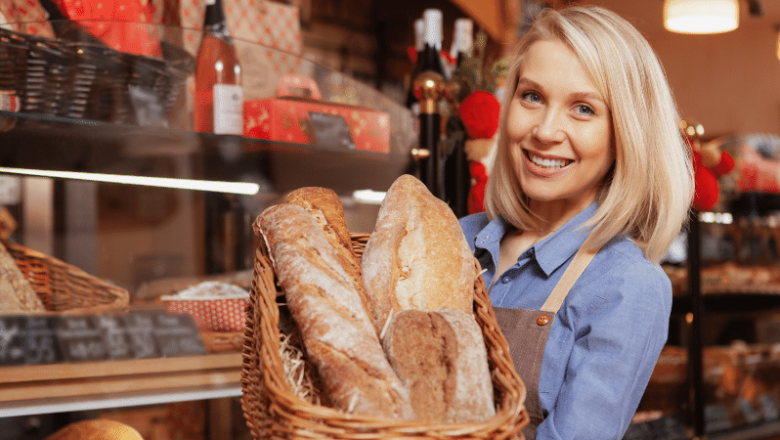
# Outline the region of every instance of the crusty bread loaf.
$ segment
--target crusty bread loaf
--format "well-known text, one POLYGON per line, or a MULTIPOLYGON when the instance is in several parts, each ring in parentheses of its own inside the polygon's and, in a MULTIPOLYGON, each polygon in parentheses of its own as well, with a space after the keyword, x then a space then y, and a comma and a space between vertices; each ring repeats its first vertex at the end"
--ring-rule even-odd
POLYGON ((350 235, 344 214, 343 207, 337 194, 332 189, 317 187, 304 187, 291 192, 286 197, 285 201, 302 207, 313 216, 325 233, 327 239, 334 247, 341 257, 342 249, 346 249, 355 259, 350 235))
POLYGON ((396 375, 385 356, 371 319, 367 313, 350 277, 339 264, 337 254, 312 216, 299 206, 291 204, 282 204, 266 209, 259 218, 257 226, 267 245, 279 283, 284 291, 288 307, 302 335, 307 354, 319 373, 325 394, 335 407, 347 413, 379 416, 388 418, 409 419, 413 417, 408 392, 396 375))
POLYGON ((472 313, 454 309, 443 308, 435 311, 406 310, 392 316, 382 343, 391 364, 401 379, 409 389, 410 397, 417 419, 437 423, 476 423, 484 421, 495 415, 493 388, 487 358, 487 354, 481 330, 472 313))
POLYGON ((140 433, 132 427, 121 422, 105 419, 96 419, 92 420, 86 420, 72 423, 60 429, 56 432, 44 440, 96 440, 100 439, 121 440, 144 440, 140 433))
POLYGON ((394 182, 381 205, 375 227, 366 245, 362 259, 363 280, 375 318, 376 327, 382 329, 391 313, 409 309, 431 310, 446 307, 472 312, 474 281, 477 275, 472 254, 456 217, 448 205, 431 194, 422 182, 409 175, 403 175, 394 182))
POLYGON ((0 314, 6 314, 39 312, 43 312, 46 310, 42 302, 17 266, 13 258, 4 245, 0 242, 0 314))
POLYGON ((344 214, 343 206, 338 196, 333 190, 317 187, 304 187, 289 193, 286 198, 286 202, 300 206, 313 216, 336 253, 340 265, 352 281, 354 289, 358 292, 369 315, 373 320, 374 318, 362 280, 362 272, 359 260, 354 253, 351 237, 344 214))

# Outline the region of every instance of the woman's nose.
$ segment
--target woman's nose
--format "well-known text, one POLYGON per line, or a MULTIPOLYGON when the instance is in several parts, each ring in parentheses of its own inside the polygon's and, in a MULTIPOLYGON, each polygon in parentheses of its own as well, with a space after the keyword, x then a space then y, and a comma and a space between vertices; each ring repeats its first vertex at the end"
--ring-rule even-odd
POLYGON ((565 138, 563 117, 560 113, 551 109, 542 114, 540 119, 538 120, 533 129, 533 134, 542 142, 549 143, 562 142, 565 138))

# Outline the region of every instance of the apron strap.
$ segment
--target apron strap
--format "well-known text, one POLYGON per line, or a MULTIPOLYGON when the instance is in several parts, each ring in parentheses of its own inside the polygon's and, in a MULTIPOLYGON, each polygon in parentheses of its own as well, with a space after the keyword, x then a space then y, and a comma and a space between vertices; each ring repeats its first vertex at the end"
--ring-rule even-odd
POLYGON ((540 310, 548 313, 556 314, 571 289, 579 277, 584 271, 598 251, 599 249, 592 251, 586 251, 584 244, 576 253, 571 264, 567 268, 563 275, 546 301, 543 305, 540 310))

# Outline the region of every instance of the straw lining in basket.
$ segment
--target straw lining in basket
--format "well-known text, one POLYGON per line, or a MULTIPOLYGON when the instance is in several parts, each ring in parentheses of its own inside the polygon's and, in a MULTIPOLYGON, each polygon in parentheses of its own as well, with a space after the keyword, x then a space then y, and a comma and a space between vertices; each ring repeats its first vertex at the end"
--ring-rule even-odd
MULTIPOLYGON (((506 340, 500 331, 481 276, 475 282, 475 316, 482 329, 488 351, 488 356, 496 398, 496 415, 481 423, 459 424, 430 424, 418 421, 402 421, 362 415, 344 414, 333 408, 311 404, 295 394, 285 373, 282 359, 279 327, 280 315, 276 300, 277 292, 273 268, 264 245, 257 249, 246 323, 242 378, 242 406, 247 423, 255 440, 271 438, 326 439, 397 439, 413 437, 417 439, 522 439, 520 431, 530 421, 523 405, 525 398, 525 387, 513 368, 506 340)), ((369 234, 352 234, 353 246, 358 257, 362 256, 369 234)), ((479 273, 479 263, 474 260, 479 273)))

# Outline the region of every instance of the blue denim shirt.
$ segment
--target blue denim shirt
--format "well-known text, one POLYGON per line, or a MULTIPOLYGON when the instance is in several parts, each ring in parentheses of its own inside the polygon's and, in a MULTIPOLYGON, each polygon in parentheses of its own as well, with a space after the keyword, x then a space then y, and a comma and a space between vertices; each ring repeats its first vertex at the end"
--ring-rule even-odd
MULTIPOLYGON (((544 420, 537 430, 537 440, 566 439, 620 439, 624 434, 639 403, 667 337, 672 299, 671 283, 661 268, 647 260, 640 249, 627 237, 619 237, 606 244, 595 257, 573 287, 556 316, 544 352, 539 383, 540 397, 544 420)), ((467 216, 460 220, 466 239, 483 267, 487 287, 499 276, 489 293, 493 306, 539 310, 588 234, 580 227, 595 214, 597 205, 592 204, 551 235, 535 244, 521 255, 515 264, 503 274, 496 274, 501 238, 513 228, 500 217, 489 222, 484 213, 467 216)))

